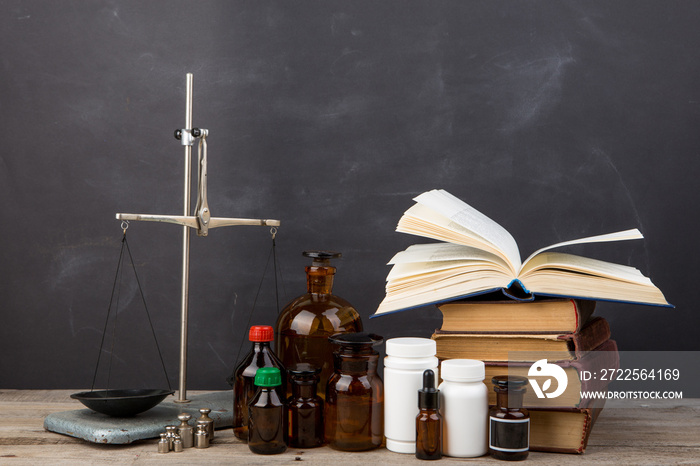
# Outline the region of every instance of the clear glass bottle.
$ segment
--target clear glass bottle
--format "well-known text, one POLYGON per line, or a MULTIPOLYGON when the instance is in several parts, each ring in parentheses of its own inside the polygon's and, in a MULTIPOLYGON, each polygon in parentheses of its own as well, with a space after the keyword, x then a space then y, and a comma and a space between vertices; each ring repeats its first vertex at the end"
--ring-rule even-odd
POLYGON ((328 379, 333 372, 332 346, 328 341, 328 337, 340 333, 362 332, 363 328, 360 315, 349 302, 332 294, 333 280, 337 268, 330 266, 330 260, 341 257, 341 253, 322 251, 306 251, 302 254, 313 259, 312 265, 306 267, 307 281, 307 293, 291 301, 281 312, 277 320, 276 328, 277 334, 276 352, 286 367, 292 367, 298 363, 308 363, 321 369, 318 391, 320 396, 325 396, 325 387, 328 379))
POLYGON ((248 441, 248 403, 256 393, 254 382, 257 369, 265 367, 275 367, 281 370, 282 385, 277 389, 281 398, 284 399, 286 395, 286 380, 285 376, 286 372, 282 363, 272 350, 270 343, 274 338, 274 332, 271 326, 261 325, 251 326, 249 333, 249 340, 253 343, 250 351, 236 368, 228 381, 233 387, 233 426, 234 434, 239 440, 248 441))
POLYGON ((433 371, 429 369, 424 371, 423 376, 423 385, 422 389, 418 390, 418 404, 419 412, 416 418, 415 424, 416 430, 416 443, 415 454, 418 459, 427 460, 434 460, 442 458, 442 417, 439 412, 439 391, 435 387, 435 375, 433 371))
POLYGON ((318 376, 320 369, 305 363, 301 363, 288 370, 289 379, 291 380, 292 394, 287 400, 288 416, 288 436, 289 446, 295 448, 312 448, 322 446, 324 442, 324 428, 323 417, 324 401, 317 395, 318 376))
POLYGON ((280 369, 273 367, 265 367, 258 370, 255 377, 255 384, 258 388, 256 393, 249 403, 248 445, 250 450, 255 453, 268 455, 282 453, 286 450, 287 438, 286 420, 287 414, 283 399, 279 395, 278 390, 282 382, 280 369))
POLYGON ((493 377, 492 381, 497 397, 497 405, 489 410, 489 452, 492 457, 500 460, 517 461, 524 460, 528 457, 529 451, 530 417, 528 410, 522 407, 523 397, 528 381, 526 377, 502 375, 493 377))
POLYGON ((333 449, 347 451, 360 451, 373 449, 380 446, 383 440, 384 414, 384 400, 383 381, 377 373, 379 355, 372 347, 382 342, 383 338, 377 335, 364 333, 339 334, 329 339, 338 348, 334 352, 334 373, 329 379, 326 389, 325 412, 325 439, 333 449))

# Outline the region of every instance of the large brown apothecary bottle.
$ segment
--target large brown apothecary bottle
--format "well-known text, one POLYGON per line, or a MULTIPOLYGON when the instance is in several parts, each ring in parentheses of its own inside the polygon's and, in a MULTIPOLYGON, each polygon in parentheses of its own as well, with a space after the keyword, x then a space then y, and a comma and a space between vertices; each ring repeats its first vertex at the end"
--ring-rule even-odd
POLYGON ((342 333, 362 332, 363 327, 359 314, 349 302, 332 294, 333 282, 336 269, 330 265, 330 260, 341 257, 341 253, 325 251, 305 251, 303 255, 312 259, 312 265, 306 267, 307 281, 307 292, 290 302, 282 311, 277 321, 276 328, 277 333, 276 352, 286 367, 293 367, 299 363, 307 363, 320 369, 318 392, 324 398, 327 380, 333 372, 333 345, 328 341, 328 337, 342 333))

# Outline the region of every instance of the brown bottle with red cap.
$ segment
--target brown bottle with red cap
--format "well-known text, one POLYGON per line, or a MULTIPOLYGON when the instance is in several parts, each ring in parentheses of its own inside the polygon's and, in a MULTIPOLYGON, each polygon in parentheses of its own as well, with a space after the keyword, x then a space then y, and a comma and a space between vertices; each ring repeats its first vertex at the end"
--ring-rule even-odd
POLYGON ((286 383, 285 376, 286 372, 282 363, 272 350, 270 344, 274 339, 273 327, 265 325, 258 325, 250 327, 249 340, 253 343, 251 350, 237 367, 228 382, 233 386, 233 427, 235 436, 243 441, 248 441, 248 402, 254 397, 256 390, 254 383, 256 373, 259 368, 266 367, 274 367, 280 369, 283 384, 277 387, 280 399, 284 399, 286 383))

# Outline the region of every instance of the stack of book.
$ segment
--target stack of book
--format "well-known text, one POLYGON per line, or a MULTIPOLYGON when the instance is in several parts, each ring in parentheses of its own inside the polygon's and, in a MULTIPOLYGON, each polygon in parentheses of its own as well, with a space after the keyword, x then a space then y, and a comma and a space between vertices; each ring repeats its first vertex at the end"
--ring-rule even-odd
MULTIPOLYGON (((539 299, 532 302, 502 301, 481 299, 449 302, 438 306, 443 315, 443 325, 432 336, 437 345, 437 355, 440 360, 459 358, 483 360, 486 365, 486 384, 490 385, 491 377, 498 375, 517 375, 531 378, 533 363, 546 356, 548 361, 562 367, 567 377, 567 386, 563 393, 555 398, 537 398, 531 387, 526 393, 523 404, 531 413, 530 450, 578 453, 584 452, 594 423, 602 408, 604 400, 582 398, 582 392, 607 391, 607 382, 590 374, 601 373, 601 369, 618 369, 619 357, 615 341, 610 339, 610 329, 605 319, 593 316, 595 301, 567 299, 539 299)), ((495 392, 490 391, 489 405, 496 405, 495 392)), ((555 382, 549 392, 556 388, 555 382)))
POLYGON ((601 389, 601 381, 588 380, 582 375, 586 366, 616 368, 619 363, 616 344, 610 337, 610 329, 604 318, 592 316, 596 301, 603 300, 671 307, 660 290, 636 268, 551 250, 581 244, 642 239, 641 233, 634 229, 562 242, 538 250, 523 261, 516 242, 510 233, 490 218, 442 189, 420 194, 398 222, 397 231, 433 239, 441 242, 414 245, 395 255, 389 263, 393 266, 387 278, 386 296, 372 317, 433 304, 438 305, 444 316, 443 326, 433 336, 437 343, 438 357, 443 359, 462 358, 483 360, 487 365, 487 384, 492 375, 517 372, 528 375, 537 354, 546 354, 570 376, 571 385, 564 394, 550 405, 539 403, 531 412, 532 426, 530 444, 533 449, 583 453, 593 424, 602 406, 579 398, 579 391, 601 389), (487 301, 473 302, 479 297, 489 296, 487 301), (523 352, 532 352, 532 358, 523 356, 523 352), (563 405, 563 399, 569 408, 554 408, 563 405), (505 301, 493 301, 494 295, 505 301))

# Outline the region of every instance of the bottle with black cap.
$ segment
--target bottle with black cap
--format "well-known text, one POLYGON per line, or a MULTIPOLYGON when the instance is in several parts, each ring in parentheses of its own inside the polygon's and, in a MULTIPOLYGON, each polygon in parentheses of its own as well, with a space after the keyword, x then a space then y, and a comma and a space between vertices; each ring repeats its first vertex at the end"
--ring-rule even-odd
POLYGON ((489 454, 498 460, 519 461, 527 459, 529 453, 530 419, 529 411, 523 408, 523 396, 529 381, 526 377, 502 375, 493 377, 492 381, 497 397, 497 405, 489 410, 489 454))
POLYGON ((418 401, 419 413, 416 419, 416 458, 424 460, 434 460, 442 458, 442 418, 439 412, 439 391, 435 388, 435 375, 433 371, 429 369, 424 371, 423 376, 423 388, 418 390, 418 401))
POLYGON ((321 369, 318 387, 318 396, 325 397, 326 382, 333 373, 333 346, 328 339, 332 335, 361 332, 363 328, 360 315, 350 303, 332 292, 336 268, 331 265, 331 260, 342 257, 340 253, 329 251, 304 251, 303 256, 313 259, 311 265, 306 267, 307 283, 307 292, 287 304, 278 317, 276 325, 277 336, 276 345, 276 353, 286 368, 293 367, 299 363, 307 363, 321 369))

